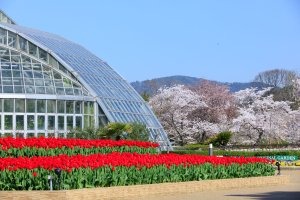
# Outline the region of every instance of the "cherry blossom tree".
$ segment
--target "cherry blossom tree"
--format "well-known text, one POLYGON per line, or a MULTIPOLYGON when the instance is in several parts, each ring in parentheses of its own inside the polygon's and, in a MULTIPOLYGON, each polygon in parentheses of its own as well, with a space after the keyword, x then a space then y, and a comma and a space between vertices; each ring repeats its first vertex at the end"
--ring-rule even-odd
POLYGON ((198 142, 203 142, 209 137, 213 136, 218 133, 222 131, 228 130, 229 125, 230 125, 232 120, 237 114, 237 109, 234 96, 230 93, 228 87, 221 85, 215 83, 210 81, 202 81, 197 87, 193 88, 193 91, 202 97, 202 101, 204 102, 206 106, 198 107, 189 114, 189 118, 194 121, 197 126, 198 132, 194 135, 194 139, 198 142))
MULTIPOLYGON (((275 143, 284 141, 291 143, 300 143, 300 109, 291 110, 289 101, 274 101, 273 96, 268 93, 271 89, 270 87, 260 91, 254 88, 247 89, 231 94, 226 87, 204 81, 202 84, 195 88, 189 89, 182 85, 159 89, 158 93, 150 99, 149 103, 152 108, 160 120, 162 125, 170 137, 176 144, 183 145, 189 143, 200 143, 220 132, 229 130, 234 133, 231 143, 248 144, 275 143)), ((297 86, 297 92, 300 92, 300 82, 298 79, 297 86)))
POLYGON ((292 111, 289 105, 289 102, 281 101, 274 101, 272 95, 264 96, 264 93, 270 89, 270 88, 260 91, 252 88, 237 92, 235 95, 238 102, 239 110, 239 116, 233 120, 233 122, 231 130, 236 133, 234 138, 235 142, 239 143, 258 144, 265 142, 272 143, 280 141, 294 142, 299 136, 299 127, 296 122, 299 116, 299 110, 292 111))
POLYGON ((171 139, 175 141, 178 144, 183 145, 192 141, 193 137, 192 136, 195 130, 193 130, 194 126, 188 118, 188 114, 197 107, 206 105, 201 101, 201 97, 192 91, 188 89, 182 85, 177 85, 172 87, 168 88, 159 89, 157 95, 156 95, 150 99, 149 103, 155 113, 159 119, 171 139))
POLYGON ((195 143, 203 142, 208 138, 224 130, 228 130, 228 124, 236 113, 234 97, 229 93, 228 88, 207 82, 203 82, 200 86, 191 90, 181 85, 168 88, 160 89, 157 95, 151 98, 149 103, 158 117, 169 136, 172 139, 177 143, 181 145, 192 142, 195 143))

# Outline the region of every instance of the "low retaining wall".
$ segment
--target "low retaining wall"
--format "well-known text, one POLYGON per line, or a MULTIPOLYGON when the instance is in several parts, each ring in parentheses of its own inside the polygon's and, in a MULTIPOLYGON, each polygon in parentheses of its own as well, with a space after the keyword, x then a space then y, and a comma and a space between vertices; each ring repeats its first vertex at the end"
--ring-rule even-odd
POLYGON ((267 177, 257 177, 245 178, 227 179, 213 180, 197 181, 185 182, 171 183, 153 184, 145 185, 123 186, 102 188, 82 189, 74 190, 52 191, 0 191, 0 199, 3 200, 13 199, 14 200, 48 200, 52 199, 57 200, 75 200, 79 199, 90 200, 103 199, 107 200, 112 199, 128 198, 136 196, 154 195, 155 194, 185 193, 198 192, 212 190, 245 188, 250 187, 256 187, 276 185, 287 184, 289 181, 289 176, 271 176, 267 177))

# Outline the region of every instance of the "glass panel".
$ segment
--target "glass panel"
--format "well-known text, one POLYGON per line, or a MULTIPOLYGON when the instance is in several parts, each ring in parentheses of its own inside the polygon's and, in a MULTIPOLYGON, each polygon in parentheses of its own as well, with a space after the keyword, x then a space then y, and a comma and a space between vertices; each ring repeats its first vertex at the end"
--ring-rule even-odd
MULTIPOLYGON (((32 66, 33 70, 37 71, 37 72, 41 73, 42 69, 42 65, 39 63, 34 63, 32 66)), ((40 79, 41 77, 42 79, 42 75, 38 75, 40 79)))
POLYGON ((29 46, 29 54, 34 56, 37 57, 37 46, 33 44, 30 42, 28 42, 29 46))
POLYGON ((60 113, 65 113, 65 101, 62 101, 58 100, 57 103, 57 112, 60 113))
POLYGON ((56 79, 62 79, 62 77, 59 73, 55 72, 53 72, 55 80, 56 79))
POLYGON ((54 100, 47 100, 47 112, 50 113, 56 113, 56 101, 54 100))
POLYGON ((27 130, 34 130, 34 123, 35 125, 34 120, 34 115, 28 115, 27 118, 27 130))
POLYGON ((100 106, 98 104, 98 114, 101 115, 99 114, 104 115, 104 112, 100 106))
POLYGON ((31 113, 35 113, 35 100, 28 99, 26 102, 26 108, 27 112, 31 113))
POLYGON ((24 130, 24 115, 16 115, 16 130, 24 130))
POLYGON ((80 116, 76 116, 76 128, 82 128, 82 117, 80 116))
POLYGON ((77 114, 81 114, 82 113, 81 110, 81 102, 79 101, 78 100, 75 104, 75 113, 77 114))
POLYGON ((13 93, 13 86, 3 86, 3 93, 13 93))
POLYGON ((55 93, 54 88, 55 87, 46 87, 46 94, 54 94, 55 93))
POLYGON ((89 119, 89 123, 90 127, 94 127, 95 122, 94 117, 95 116, 90 116, 89 119))
POLYGON ((7 130, 12 130, 13 126, 13 116, 11 115, 5 115, 4 118, 4 129, 7 130))
POLYGON ((54 130, 55 128, 55 116, 48 116, 48 130, 54 130))
POLYGON ((14 88, 14 92, 17 93, 24 93, 24 90, 22 86, 15 86, 14 88))
MULTIPOLYGON (((2 99, 0 99, 0 112, 2 112, 2 99)), ((0 119, 0 123, 1 125, 1 121, 0 119)))
POLYGON ((25 63, 30 64, 31 63, 31 59, 28 57, 23 55, 21 56, 23 64, 25 63))
POLYGON ((2 77, 12 77, 12 73, 11 70, 3 70, 2 73, 2 77))
POLYGON ((44 86, 44 82, 43 79, 35 79, 35 86, 44 86))
POLYGON ((15 99, 15 112, 23 112, 21 113, 25 112, 25 99, 15 99))
POLYGON ((68 113, 72 114, 74 112, 73 105, 73 101, 66 101, 66 113, 68 113))
MULTIPOLYGON (((23 71, 25 79, 26 78, 33 78, 33 74, 32 71, 23 71)), ((24 66, 23 65, 23 67, 24 67, 24 66)))
POLYGON ((87 128, 89 127, 89 117, 90 116, 86 115, 84 117, 84 127, 87 128))
POLYGON ((25 89, 26 93, 30 94, 34 94, 35 92, 35 90, 33 86, 26 86, 25 89))
POLYGON ((40 113, 45 113, 46 111, 46 100, 37 100, 37 112, 40 113))
MULTIPOLYGON (((11 62, 15 63, 19 63, 21 60, 21 59, 20 55, 16 55, 18 56, 11 56, 11 62)), ((15 64, 13 64, 13 69, 19 69, 19 65, 15 64)))
POLYGON ((6 45, 7 43, 7 31, 5 29, 1 28, 0 29, 0 43, 6 45))
POLYGON ((8 46, 15 48, 17 48, 17 44, 16 39, 17 41, 17 35, 16 34, 9 31, 8 32, 8 46))
POLYGON ((56 88, 56 93, 59 95, 64 95, 65 93, 64 94, 64 89, 62 88, 56 88))
POLYGON ((84 114, 88 114, 89 109, 88 108, 88 102, 84 102, 84 114))
POLYGON ((105 126, 108 122, 107 118, 105 116, 101 116, 98 118, 99 122, 99 126, 105 126))
POLYGON ((13 74, 14 79, 15 78, 19 78, 22 77, 21 71, 15 71, 14 69, 13 74))
POLYGON ((54 67, 57 68, 58 67, 58 63, 55 58, 50 55, 49 58, 49 64, 54 67))
POLYGON ((67 129, 69 130, 73 129, 73 116, 67 116, 67 129))
POLYGON ((67 79, 68 78, 63 78, 63 83, 64 87, 72 87, 72 84, 71 80, 67 79))
POLYGON ((27 46, 27 41, 23 38, 19 36, 19 48, 24 51, 27 52, 28 44, 27 46))
POLYGON ((4 112, 14 112, 14 99, 3 99, 4 103, 4 112))
POLYGON ((89 107, 90 109, 89 114, 94 114, 94 102, 90 102, 89 105, 90 103, 89 107))
POLYGON ((64 130, 64 116, 58 116, 58 130, 64 130))
POLYGON ((47 62, 48 62, 47 56, 47 52, 39 48, 39 58, 44 61, 47 62))
POLYGON ((0 117, 0 131, 2 128, 2 123, 1 114, 0 117))
POLYGON ((37 118, 38 128, 37 126, 38 130, 45 130, 45 116, 38 116, 37 118))
POLYGON ((74 95, 73 88, 65 88, 66 95, 74 95))

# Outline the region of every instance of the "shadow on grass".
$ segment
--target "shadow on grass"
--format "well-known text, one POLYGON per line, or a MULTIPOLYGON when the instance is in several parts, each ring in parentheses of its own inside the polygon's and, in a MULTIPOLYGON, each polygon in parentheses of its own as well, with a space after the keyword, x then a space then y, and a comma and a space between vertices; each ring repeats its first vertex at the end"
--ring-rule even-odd
POLYGON ((264 200, 300 200, 300 191, 280 191, 276 192, 261 193, 255 194, 238 194, 226 195, 224 196, 241 197, 250 197, 251 199, 264 200))

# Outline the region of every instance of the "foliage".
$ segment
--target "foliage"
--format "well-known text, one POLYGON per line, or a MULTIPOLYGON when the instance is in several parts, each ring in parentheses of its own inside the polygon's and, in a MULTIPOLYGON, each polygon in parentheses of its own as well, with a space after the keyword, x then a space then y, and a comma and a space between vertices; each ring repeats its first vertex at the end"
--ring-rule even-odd
POLYGON ((296 110, 299 109, 300 105, 300 101, 298 100, 296 95, 295 94, 295 87, 294 85, 290 85, 280 88, 272 88, 272 89, 268 91, 263 95, 264 97, 272 95, 274 101, 282 101, 291 102, 290 106, 292 110, 296 110))
POLYGON ((149 132, 146 126, 146 125, 138 123, 131 123, 130 126, 131 124, 130 132, 128 132, 122 136, 124 139, 129 140, 145 141, 149 141, 149 132))
POLYGON ((143 141, 149 141, 149 133, 147 128, 144 124, 136 123, 126 123, 112 122, 114 123, 110 123, 105 127, 101 130, 101 135, 100 133, 101 138, 118 139, 134 140, 143 141))
POLYGON ((101 139, 101 136, 102 128, 98 128, 98 129, 91 127, 87 127, 89 128, 81 129, 75 129, 71 130, 66 134, 67 138, 71 138, 84 139, 101 139))
POLYGON ((82 130, 80 129, 76 129, 72 130, 67 134, 67 138, 89 139, 109 139, 118 140, 122 139, 131 140, 145 141, 149 141, 149 132, 147 128, 144 124, 136 123, 127 123, 113 122, 108 124, 106 125, 108 126, 97 128, 86 128, 82 130))
POLYGON ((255 78, 254 81, 259 82, 261 82, 267 84, 271 86, 278 87, 284 87, 289 86, 293 84, 293 80, 295 80, 297 76, 297 74, 296 72, 282 69, 273 69, 275 70, 270 70, 259 73, 255 78))
POLYGON ((207 144, 211 143, 215 146, 218 147, 222 146, 226 146, 230 140, 232 136, 232 133, 229 131, 225 131, 220 133, 219 134, 214 136, 214 137, 208 139, 205 143, 207 144))
POLYGON ((144 101, 149 102, 150 96, 150 94, 149 94, 145 91, 140 94, 141 96, 144 100, 144 101))
POLYGON ((100 132, 101 138, 109 139, 113 139, 116 140, 116 139, 120 139, 123 132, 130 132, 131 130, 131 126, 128 124, 117 122, 111 122, 113 123, 108 123, 108 125, 102 129, 102 130, 101 134, 100 132))

